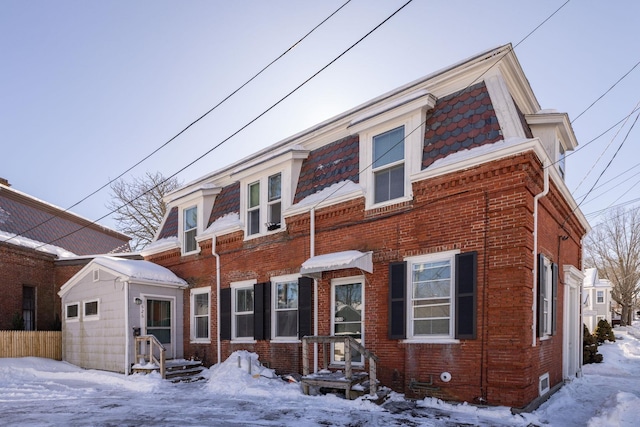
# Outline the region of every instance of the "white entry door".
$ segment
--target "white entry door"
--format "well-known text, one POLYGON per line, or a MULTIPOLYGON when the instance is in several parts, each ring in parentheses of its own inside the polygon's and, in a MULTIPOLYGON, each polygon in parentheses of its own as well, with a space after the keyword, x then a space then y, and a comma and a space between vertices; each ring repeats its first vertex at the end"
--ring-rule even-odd
POLYGON ((166 358, 174 358, 174 353, 173 349, 174 345, 174 334, 172 314, 172 302, 170 299, 148 298, 146 301, 146 334, 153 335, 162 343, 166 350, 165 354, 166 358))
MULTIPOLYGON (((332 281, 332 299, 333 303, 332 330, 334 336, 350 336, 362 344, 364 336, 364 324, 363 320, 364 306, 363 281, 361 278, 345 278, 332 281)), ((345 349, 343 343, 335 343, 332 348, 332 363, 337 364, 344 364, 345 360, 345 349)), ((351 354, 351 362, 358 364, 363 363, 363 356, 358 352, 352 349, 351 354)))

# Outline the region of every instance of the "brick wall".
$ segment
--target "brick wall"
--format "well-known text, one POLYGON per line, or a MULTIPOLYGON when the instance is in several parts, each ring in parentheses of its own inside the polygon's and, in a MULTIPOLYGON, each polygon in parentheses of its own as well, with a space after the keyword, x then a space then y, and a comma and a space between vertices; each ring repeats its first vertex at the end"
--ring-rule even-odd
MULTIPOLYGON (((522 407, 538 396, 538 377, 548 371, 552 386, 562 381, 562 322, 563 286, 558 287, 558 335, 532 345, 533 297, 533 198, 543 187, 542 165, 532 153, 525 153, 459 172, 413 183, 413 201, 365 213, 363 199, 349 201, 316 211, 315 254, 322 254, 345 250, 373 251, 374 273, 365 275, 365 346, 379 356, 378 373, 382 384, 415 397, 429 395, 447 399, 522 407), (388 264, 406 257, 454 249, 478 252, 477 339, 453 344, 417 344, 388 339, 388 264), (440 380, 440 373, 451 372, 452 380, 446 383, 440 380), (412 380, 431 386, 411 389, 412 380)), ((298 273, 301 265, 309 256, 309 214, 287 218, 287 229, 280 233, 244 241, 242 231, 219 237, 216 248, 221 260, 221 284, 224 289, 232 282, 249 279, 264 282, 277 275, 298 273)), ((571 211, 552 184, 550 193, 540 203, 538 250, 561 266, 569 264, 581 268, 580 239, 585 232, 574 218, 559 226, 571 211), (565 242, 558 237, 565 234, 571 234, 565 242)), ((156 256, 149 259, 166 266, 195 286, 212 286, 212 307, 215 303, 215 262, 209 241, 198 255, 183 257, 177 252, 156 256)), ((261 361, 282 372, 301 372, 300 345, 263 342, 241 345, 225 341, 221 346, 223 360, 234 350, 241 349, 258 352, 261 361)), ((325 273, 318 282, 319 335, 331 335, 331 279, 364 274, 357 270, 339 270, 325 273)), ((215 337, 210 345, 190 345, 189 340, 189 310, 185 307, 185 355, 195 352, 205 355, 210 364, 216 361, 215 337)), ((213 311, 212 332, 214 338, 217 328, 213 311)), ((188 306, 189 290, 184 294, 188 306)))
POLYGON ((55 305, 57 300, 54 277, 54 256, 6 243, 0 243, 0 290, 3 294, 0 298, 0 330, 11 329, 13 315, 18 314, 22 315, 23 286, 27 286, 36 288, 36 330, 50 330, 54 327, 55 315, 55 305))

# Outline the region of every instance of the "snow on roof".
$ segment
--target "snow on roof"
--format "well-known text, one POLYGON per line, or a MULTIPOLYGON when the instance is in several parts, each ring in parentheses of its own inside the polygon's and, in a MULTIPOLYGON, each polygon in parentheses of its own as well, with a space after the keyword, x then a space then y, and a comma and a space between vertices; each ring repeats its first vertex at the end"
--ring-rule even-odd
POLYGON ((187 286, 187 282, 176 276, 173 272, 166 268, 149 261, 125 259, 113 257, 101 256, 94 259, 93 263, 97 264, 110 269, 127 276, 131 279, 135 279, 152 282, 160 284, 172 284, 176 285, 187 286))
POLYGON ((241 224, 239 213, 237 212, 232 212, 222 216, 217 219, 206 229, 202 235, 215 234, 219 231, 229 229, 241 227, 242 223, 241 224))
POLYGON ((302 264, 300 272, 303 275, 314 277, 320 274, 324 271, 336 270, 350 268, 357 268, 372 273, 373 271, 372 256, 372 252, 362 252, 355 250, 346 250, 348 251, 337 252, 316 256, 310 258, 302 264))
POLYGON ((288 210, 296 210, 304 208, 309 208, 313 206, 318 205, 330 199, 338 199, 339 202, 344 197, 357 193, 358 195, 362 195, 364 190, 361 185, 350 180, 346 180, 334 184, 304 198, 297 203, 291 206, 288 210))
POLYGON ((0 242, 5 242, 19 246, 55 255, 59 258, 69 258, 74 257, 77 255, 58 246, 57 246, 37 241, 11 233, 5 232, 0 230, 0 242))

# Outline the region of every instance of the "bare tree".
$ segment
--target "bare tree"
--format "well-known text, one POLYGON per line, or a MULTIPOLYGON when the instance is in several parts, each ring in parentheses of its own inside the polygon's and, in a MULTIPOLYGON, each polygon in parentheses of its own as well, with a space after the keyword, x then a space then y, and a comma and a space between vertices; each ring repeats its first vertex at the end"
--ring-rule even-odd
POLYGON ((586 262, 597 269, 600 276, 612 281, 612 299, 622 307, 621 320, 622 325, 630 324, 633 316, 633 309, 640 292, 638 285, 640 281, 640 208, 611 210, 604 220, 592 229, 585 242, 586 262))
POLYGON ((153 173, 147 172, 145 176, 135 178, 130 182, 122 180, 114 181, 111 185, 111 200, 106 207, 115 212, 116 228, 120 231, 132 237, 131 248, 135 251, 142 249, 151 242, 166 213, 166 205, 162 197, 181 186, 176 177, 167 179, 159 172, 153 173))

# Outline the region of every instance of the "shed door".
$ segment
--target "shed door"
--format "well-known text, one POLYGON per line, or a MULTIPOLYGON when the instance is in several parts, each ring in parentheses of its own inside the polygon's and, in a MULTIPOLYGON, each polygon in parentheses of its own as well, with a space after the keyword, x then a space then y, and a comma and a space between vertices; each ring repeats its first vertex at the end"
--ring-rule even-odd
POLYGON ((171 300, 153 299, 147 299, 146 304, 147 311, 146 316, 146 334, 153 335, 162 343, 166 350, 165 354, 167 358, 173 358, 173 340, 174 342, 172 323, 172 313, 171 300))

